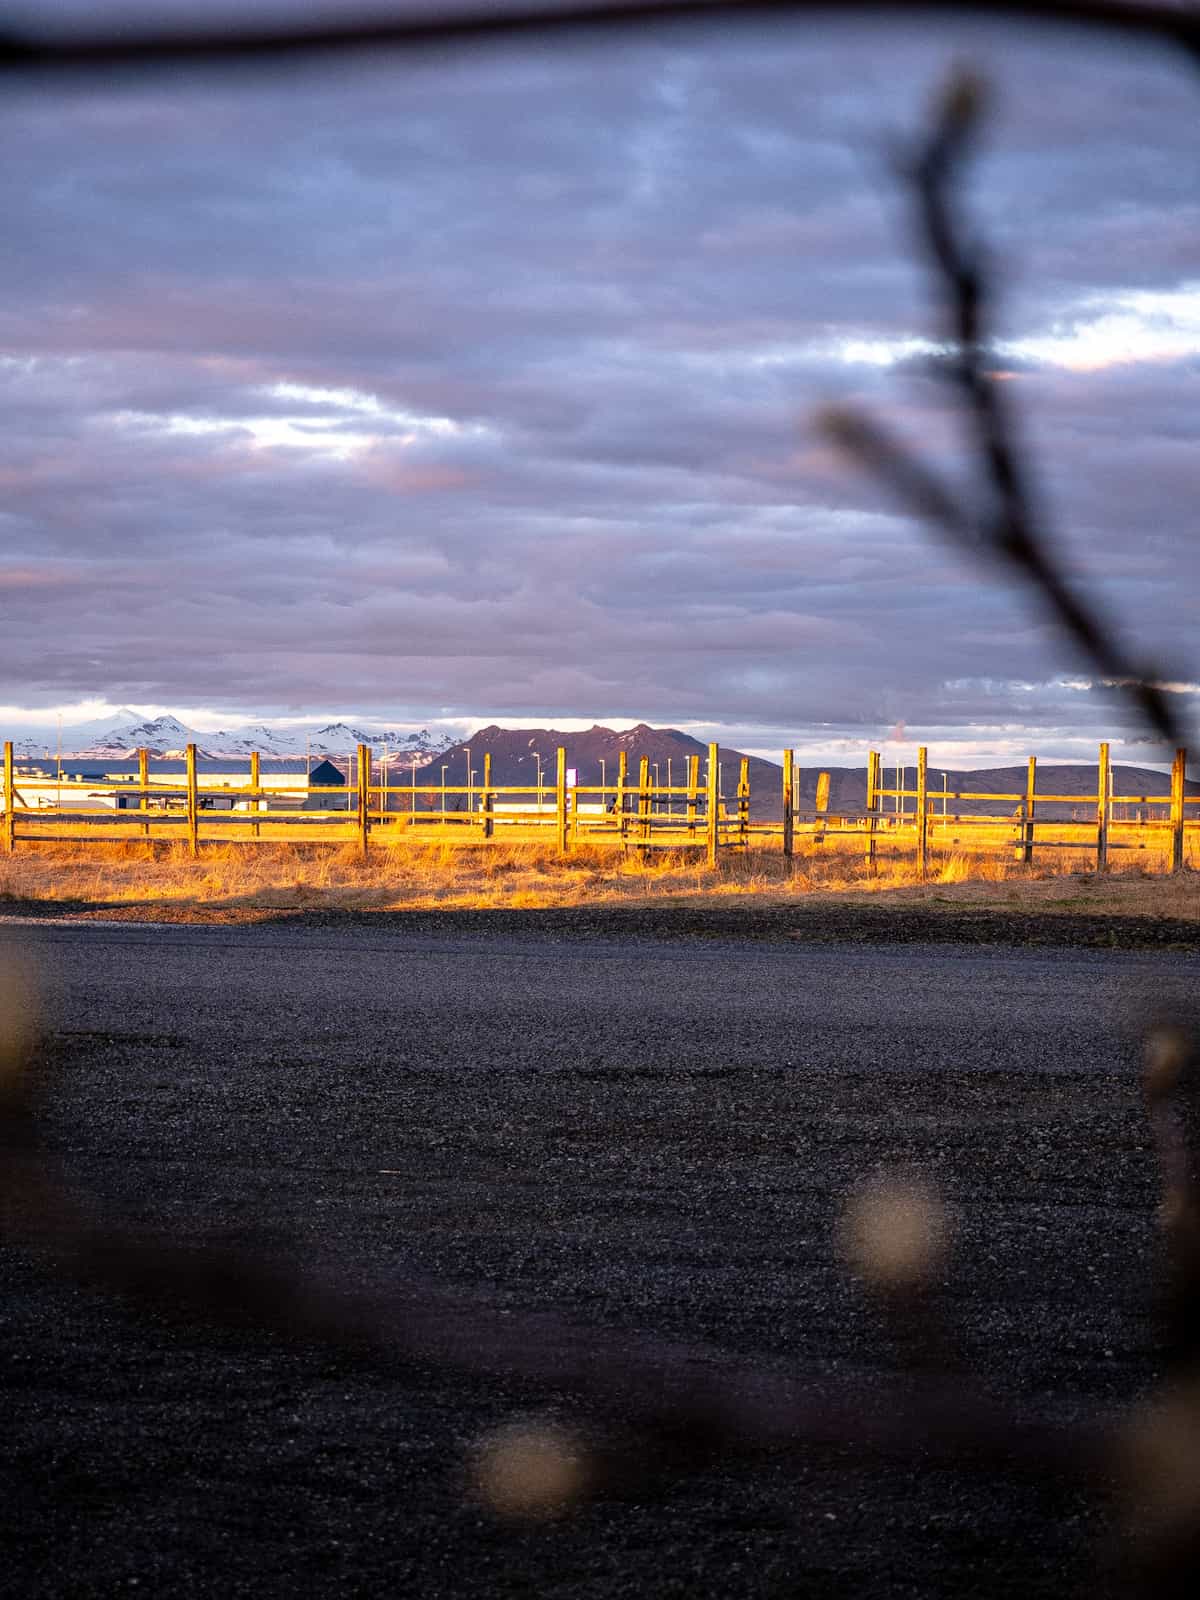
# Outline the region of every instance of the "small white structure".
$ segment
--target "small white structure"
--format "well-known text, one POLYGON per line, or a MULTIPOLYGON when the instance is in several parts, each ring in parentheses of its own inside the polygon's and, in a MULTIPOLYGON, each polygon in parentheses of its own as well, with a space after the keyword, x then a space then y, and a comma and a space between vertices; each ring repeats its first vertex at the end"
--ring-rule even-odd
MULTIPOLYGON (((13 777, 18 806, 30 811, 53 809, 74 812, 100 812, 142 809, 138 771, 123 763, 118 771, 99 763, 65 759, 60 768, 51 763, 20 764, 13 777)), ((271 794, 269 802, 255 802, 227 792, 251 786, 248 765, 245 771, 207 770, 198 767, 196 781, 202 810, 251 810, 268 803, 275 808, 287 808, 302 803, 309 779, 305 770, 260 772, 260 785, 271 790, 297 790, 294 802, 289 796, 271 794)), ((169 772, 151 762, 148 777, 153 793, 147 795, 145 809, 152 812, 185 808, 186 802, 186 776, 179 763, 172 763, 169 772)))

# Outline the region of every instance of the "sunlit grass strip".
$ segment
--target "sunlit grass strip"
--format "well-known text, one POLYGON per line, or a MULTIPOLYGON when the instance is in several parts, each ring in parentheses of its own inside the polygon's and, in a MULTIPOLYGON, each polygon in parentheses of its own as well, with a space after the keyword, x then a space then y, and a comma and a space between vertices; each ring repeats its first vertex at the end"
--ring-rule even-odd
POLYGON ((1155 852, 1130 852, 1102 877, 1084 870, 1078 853, 1046 849, 1033 867, 989 850, 951 849, 934 855, 926 882, 920 882, 911 853, 880 854, 872 873, 856 840, 829 840, 819 845, 801 840, 791 862, 770 848, 724 853, 713 871, 698 852, 657 852, 646 859, 584 844, 562 859, 549 839, 523 842, 446 841, 375 848, 365 863, 356 846, 264 842, 252 850, 238 844, 210 844, 194 859, 183 840, 36 844, 0 861, 0 907, 34 903, 95 910, 140 906, 151 917, 155 908, 243 911, 330 910, 530 909, 595 905, 725 902, 737 898, 800 903, 815 897, 904 897, 932 904, 1015 903, 1035 909, 1083 906, 1162 916, 1200 918, 1200 895, 1191 877, 1153 876, 1163 867, 1155 852))

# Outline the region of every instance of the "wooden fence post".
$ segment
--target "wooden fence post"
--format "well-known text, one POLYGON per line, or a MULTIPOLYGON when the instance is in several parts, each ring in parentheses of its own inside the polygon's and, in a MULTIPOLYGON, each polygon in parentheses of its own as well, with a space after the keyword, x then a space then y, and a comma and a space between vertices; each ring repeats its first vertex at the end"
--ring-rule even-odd
POLYGON ((1100 872, 1106 870, 1107 864, 1110 773, 1109 744, 1105 742, 1099 746, 1097 815, 1096 871, 1100 872))
POLYGON ((626 794, 628 771, 628 753, 623 748, 618 754, 618 771, 615 800, 618 829, 623 851, 626 835, 626 794))
POLYGON ((720 779, 717 743, 710 743, 708 747, 708 764, 706 779, 707 863, 710 868, 716 868, 720 840, 719 833, 720 779))
POLYGON ((916 862, 918 876, 922 879, 926 878, 928 866, 928 827, 929 821, 927 783, 927 748, 923 746, 918 749, 916 780, 916 862))
POLYGON ((794 853, 794 818, 793 797, 794 775, 794 750, 789 748, 783 751, 782 790, 783 816, 782 851, 785 858, 792 858, 794 853))
POLYGON ((830 787, 830 773, 822 770, 818 775, 815 798, 815 810, 817 814, 814 824, 813 843, 823 843, 825 836, 826 815, 828 811, 830 787))
POLYGON ((868 756, 866 788, 866 835, 865 858, 868 871, 874 873, 876 866, 876 830, 877 818, 875 814, 879 805, 881 757, 879 752, 869 751, 868 756))
MULTIPOLYGON (((149 755, 147 748, 139 747, 137 751, 138 767, 139 800, 138 805, 139 812, 146 813, 149 809, 149 800, 146 792, 149 780, 149 771, 148 767, 149 755)), ((143 822, 140 829, 142 836, 148 838, 150 834, 150 824, 148 820, 143 822)))
POLYGON ((197 856, 199 843, 198 796, 196 764, 196 745, 190 742, 186 747, 186 820, 189 848, 192 856, 197 856))
POLYGON ((569 853, 569 837, 567 803, 566 766, 566 749, 560 746, 557 750, 556 785, 556 844, 557 852, 561 857, 569 853))
POLYGON ((483 832, 485 840, 493 837, 494 829, 494 818, 493 813, 494 797, 491 791, 491 752, 487 751, 484 755, 483 774, 484 791, 483 796, 483 832))
POLYGON ((357 827, 362 858, 366 860, 368 855, 370 823, 369 797, 371 770, 371 753, 368 745, 360 743, 357 747, 357 827))
POLYGON ((694 838, 696 834, 698 808, 700 756, 691 754, 687 759, 687 826, 689 837, 694 838))
POLYGON ((1171 802, 1170 813, 1172 834, 1171 871, 1180 873, 1184 867, 1185 829, 1184 831, 1187 752, 1185 748, 1178 748, 1175 753, 1171 776, 1171 802))
MULTIPOLYGON (((252 813, 256 819, 260 808, 259 790, 261 781, 260 766, 260 753, 255 751, 250 754, 250 786, 254 792, 251 802, 252 813)), ((260 824, 255 820, 252 824, 252 835, 255 839, 260 837, 260 824)))
POLYGON ((1022 853, 1021 859, 1024 864, 1032 864, 1034 859, 1035 837, 1035 801, 1037 756, 1030 756, 1028 762, 1022 853))
POLYGON ((15 792, 13 758, 13 743, 9 739, 4 746, 3 794, 5 825, 4 829, 5 845, 5 853, 12 853, 15 848, 15 792))
POLYGON ((649 757, 643 756, 639 763, 637 812, 638 816, 638 837, 640 845, 639 857, 643 864, 650 858, 647 845, 650 835, 651 795, 649 773, 649 757))
POLYGON ((749 846, 749 815, 750 798, 749 757, 741 757, 737 793, 737 806, 739 845, 743 852, 747 851, 749 846))

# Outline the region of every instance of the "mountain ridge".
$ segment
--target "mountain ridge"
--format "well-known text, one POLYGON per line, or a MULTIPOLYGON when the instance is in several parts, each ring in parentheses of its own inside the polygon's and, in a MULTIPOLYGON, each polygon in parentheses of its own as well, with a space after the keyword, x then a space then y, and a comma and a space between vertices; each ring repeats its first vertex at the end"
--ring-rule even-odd
POLYGON ((17 758, 42 758, 55 755, 61 743, 63 757, 91 759, 128 759, 143 747, 155 758, 179 758, 189 742, 195 744, 199 755, 210 758, 248 757, 255 751, 264 756, 347 756, 361 743, 389 749, 389 762, 432 758, 442 747, 442 742, 427 729, 403 731, 336 721, 315 730, 275 729, 264 723, 206 733, 192 728, 170 713, 148 719, 126 709, 103 719, 53 730, 39 729, 13 740, 17 758))
MULTIPOLYGON (((579 785, 615 791, 620 753, 627 753, 627 789, 637 786, 640 759, 646 756, 659 785, 680 788, 687 782, 687 757, 700 757, 700 786, 704 785, 708 746, 680 730, 642 724, 619 733, 599 725, 578 733, 542 728, 502 729, 493 724, 450 746, 413 774, 414 789, 437 790, 444 769, 446 784, 461 788, 468 784, 468 750, 471 788, 482 789, 484 756, 490 755, 492 788, 536 786, 540 761, 542 789, 554 793, 559 744, 579 785)), ((929 805, 940 815, 943 770, 950 795, 960 790, 1014 798, 944 802, 949 815, 1011 817, 1026 789, 1027 767, 1023 765, 969 769, 929 768, 927 790, 929 805)), ((1035 799, 1037 814, 1047 821, 1093 821, 1099 777, 1096 763, 1045 762, 1038 765, 1037 788, 1044 794, 1079 794, 1075 803, 1035 799)), ((859 767, 808 766, 796 768, 795 791, 800 813, 814 810, 819 773, 829 773, 829 814, 859 816, 866 811, 866 763, 859 767)), ((751 817, 757 821, 779 821, 782 810, 782 764, 748 755, 751 817)), ((1121 763, 1112 767, 1113 794, 1120 796, 1169 796, 1170 773, 1121 763)), ((727 806, 734 801, 743 752, 723 745, 718 747, 722 794, 727 806)), ((901 781, 896 783, 897 764, 884 764, 883 788, 916 789, 916 767, 900 765, 901 781)), ((1150 818, 1167 816, 1165 806, 1142 807, 1150 818)), ((1187 782, 1186 793, 1200 794, 1200 781, 1187 782)), ((911 797, 903 802, 910 814, 916 803, 911 797)))

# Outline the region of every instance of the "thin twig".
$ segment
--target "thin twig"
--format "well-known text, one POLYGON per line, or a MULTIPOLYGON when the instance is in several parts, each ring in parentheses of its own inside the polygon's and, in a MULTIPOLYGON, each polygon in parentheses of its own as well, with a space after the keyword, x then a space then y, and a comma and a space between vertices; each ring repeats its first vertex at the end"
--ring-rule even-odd
POLYGON ((146 1236, 103 1213, 93 1197, 84 1205, 70 1198, 62 1176, 39 1147, 36 1118, 11 1094, 0 1107, 0 1218, 8 1239, 50 1257, 60 1275, 188 1323, 265 1330, 350 1351, 374 1362, 416 1364, 487 1378, 529 1382, 543 1393, 559 1393, 618 1424, 628 1443, 600 1458, 614 1482, 638 1469, 675 1475, 723 1460, 828 1446, 850 1447, 882 1456, 941 1461, 988 1471, 1011 1466, 1031 1473, 1087 1475, 1103 1470, 1114 1448, 1111 1434, 1099 1428, 1055 1426, 1024 1418, 976 1390, 962 1377, 918 1376, 878 1387, 865 1405, 862 1383, 833 1379, 806 1383, 703 1347, 667 1343, 576 1326, 554 1315, 500 1309, 485 1296, 457 1294, 427 1280, 398 1278, 387 1292, 370 1293, 293 1263, 283 1266, 254 1254, 146 1236))
POLYGON ((898 498, 972 556, 987 556, 1015 568, 1033 587, 1049 611, 1107 682, 1125 689, 1135 701, 1144 720, 1171 746, 1183 743, 1184 731, 1156 670, 1129 661, 1110 622, 1074 592, 1053 558, 1043 519, 1037 512, 1011 410, 991 369, 989 309, 993 297, 981 246, 967 244, 965 225, 955 203, 956 188, 979 121, 982 93, 976 79, 957 75, 944 93, 930 135, 906 173, 915 197, 922 232, 941 285, 952 355, 943 368, 962 396, 964 418, 973 435, 979 473, 974 506, 966 506, 892 436, 856 411, 827 410, 817 420, 829 437, 887 485, 898 498))
MULTIPOLYGON (((101 69, 190 63, 216 65, 377 50, 414 53, 443 47, 588 33, 598 37, 656 24, 728 27, 731 22, 757 23, 853 10, 856 15, 911 17, 913 13, 963 14, 963 0, 862 0, 849 8, 829 0, 596 0, 592 3, 544 7, 523 5, 452 8, 384 18, 360 16, 334 22, 238 29, 200 30, 125 27, 88 36, 81 31, 48 36, 10 26, 0 29, 0 71, 101 69)), ((1103 0, 975 0, 970 13, 1015 21, 1079 26, 1181 47, 1200 60, 1200 17, 1167 3, 1107 3, 1103 0)))

